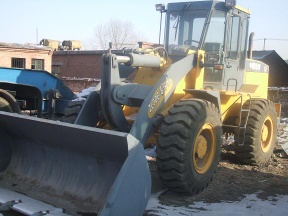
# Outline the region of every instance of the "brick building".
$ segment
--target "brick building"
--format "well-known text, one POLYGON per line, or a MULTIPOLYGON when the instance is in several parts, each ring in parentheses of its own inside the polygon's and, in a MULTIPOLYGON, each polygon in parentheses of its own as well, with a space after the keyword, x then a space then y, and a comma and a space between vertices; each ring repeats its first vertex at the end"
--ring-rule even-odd
POLYGON ((23 44, 4 43, 0 42, 0 67, 31 69, 43 70, 47 71, 51 73, 52 69, 52 56, 53 52, 51 48, 37 45, 26 44, 22 45, 23 44))
POLYGON ((100 50, 82 51, 83 50, 77 51, 72 51, 66 50, 68 51, 54 51, 52 58, 52 73, 60 76, 64 78, 73 78, 78 79, 85 78, 96 79, 100 79, 101 71, 101 61, 104 51, 100 50))
MULTIPOLYGON (((52 73, 57 74, 62 77, 68 78, 77 78, 75 79, 87 78, 99 80, 101 75, 101 67, 102 55, 108 51, 106 50, 79 50, 75 51, 68 50, 64 51, 54 51, 52 59, 52 73)), ((145 42, 140 45, 144 48, 151 47, 157 47, 158 45, 153 43, 145 42)), ((113 53, 120 55, 123 53, 123 50, 112 50, 112 54, 113 53)))
POLYGON ((101 61, 104 51, 72 51, 68 50, 66 51, 54 51, 52 58, 52 74, 59 76, 72 91, 77 92, 81 91, 81 90, 97 84, 100 80, 101 72, 101 61))
MULTIPOLYGON (((101 77, 101 73, 102 55, 108 51, 106 50, 79 50, 75 51, 67 50, 65 51, 54 51, 52 58, 52 73, 62 78, 66 84, 74 91, 76 92, 82 89, 98 83, 101 77)), ((120 77, 124 78, 128 76, 131 72, 131 68, 129 69, 126 68, 122 71, 120 67, 120 77)), ((144 48, 151 47, 157 47, 158 45, 153 43, 145 42, 140 45, 144 48)), ((111 52, 116 54, 121 55, 123 51, 121 50, 114 50, 111 52)))
MULTIPOLYGON (((58 75, 73 92, 78 92, 85 88, 95 85, 100 81, 101 77, 102 59, 102 55, 108 51, 106 50, 91 50, 89 51, 54 51, 52 59, 52 74, 58 75)), ((135 69, 127 67, 120 65, 120 77, 125 78, 135 69)), ((116 51, 112 51, 113 53, 121 55, 123 51, 118 50, 116 51)))

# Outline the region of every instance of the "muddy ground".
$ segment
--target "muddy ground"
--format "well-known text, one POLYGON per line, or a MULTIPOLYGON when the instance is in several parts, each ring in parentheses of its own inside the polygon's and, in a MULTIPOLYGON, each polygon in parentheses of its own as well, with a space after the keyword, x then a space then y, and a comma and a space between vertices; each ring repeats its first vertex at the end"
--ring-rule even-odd
MULTIPOLYGON (((190 205, 195 202, 202 201, 208 203, 233 202, 242 200, 247 194, 257 194, 258 198, 265 200, 272 196, 273 197, 277 195, 288 195, 288 158, 278 142, 274 151, 272 158, 265 164, 261 166, 250 166, 239 163, 234 155, 233 148, 233 142, 227 142, 222 146, 221 160, 218 166, 218 169, 213 180, 207 188, 199 194, 196 195, 178 194, 168 190, 165 191, 165 187, 162 185, 157 173, 156 161, 150 161, 149 164, 152 175, 152 193, 159 193, 162 189, 162 193, 158 198, 159 202, 164 205, 177 207, 177 206, 181 207, 190 205)), ((278 137, 283 136, 286 125, 284 124, 279 127, 278 132, 278 137)), ((156 211, 146 210, 145 215, 158 215, 156 211)))

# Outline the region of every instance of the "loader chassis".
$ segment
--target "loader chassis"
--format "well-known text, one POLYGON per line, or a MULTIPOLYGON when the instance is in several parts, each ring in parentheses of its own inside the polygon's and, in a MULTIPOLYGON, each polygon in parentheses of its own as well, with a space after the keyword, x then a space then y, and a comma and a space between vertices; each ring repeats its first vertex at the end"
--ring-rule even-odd
MULTIPOLYGON (((123 55, 112 54, 110 50, 103 56, 101 82, 86 100, 74 124, 68 124, 24 117, 0 112, 0 129, 1 135, 0 148, 7 152, 0 151, 0 177, 9 181, 9 176, 14 175, 23 183, 37 183, 36 189, 43 186, 47 191, 52 204, 61 208, 62 204, 57 201, 59 193, 64 202, 72 202, 64 208, 70 214, 127 215, 142 215, 149 198, 151 186, 151 179, 144 153, 144 145, 157 144, 157 158, 158 174, 164 185, 178 192, 198 193, 207 187, 216 171, 220 156, 223 132, 234 133, 235 143, 235 155, 242 163, 258 165, 266 162, 271 156, 275 144, 277 116, 274 104, 267 99, 268 71, 267 65, 247 58, 247 39, 250 13, 226 0, 226 2, 208 1, 173 3, 168 4, 166 19, 165 47, 128 50, 123 50, 123 55), (136 69, 124 82, 119 78, 119 63, 136 69), (71 204, 78 201, 82 204, 90 204, 87 209, 71 204)), ((0 187, 11 192, 13 181, 9 187, 0 187)), ((19 188, 19 192, 34 196, 28 192, 19 188)), ((12 208, 16 208, 19 204, 15 204, 12 208)))

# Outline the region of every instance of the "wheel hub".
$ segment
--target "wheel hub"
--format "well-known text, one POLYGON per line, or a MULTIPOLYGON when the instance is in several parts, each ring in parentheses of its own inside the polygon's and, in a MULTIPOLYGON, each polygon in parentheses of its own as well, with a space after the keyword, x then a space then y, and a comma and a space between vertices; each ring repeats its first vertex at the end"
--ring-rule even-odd
POLYGON ((214 127, 209 123, 205 123, 202 127, 198 133, 194 144, 193 155, 193 164, 195 169, 199 174, 203 174, 207 172, 213 162, 216 151, 216 147, 217 143, 216 139, 216 135, 214 127))
POLYGON ((274 132, 273 127, 273 121, 271 117, 269 116, 268 115, 264 121, 261 131, 261 148, 263 152, 268 152, 270 149, 272 145, 271 144, 272 137, 274 132))
POLYGON ((262 141, 266 141, 268 137, 269 131, 267 126, 265 125, 264 124, 262 128, 261 139, 262 141))
POLYGON ((206 155, 207 149, 207 142, 205 138, 204 138, 201 134, 198 138, 196 153, 197 153, 198 157, 202 159, 206 155))

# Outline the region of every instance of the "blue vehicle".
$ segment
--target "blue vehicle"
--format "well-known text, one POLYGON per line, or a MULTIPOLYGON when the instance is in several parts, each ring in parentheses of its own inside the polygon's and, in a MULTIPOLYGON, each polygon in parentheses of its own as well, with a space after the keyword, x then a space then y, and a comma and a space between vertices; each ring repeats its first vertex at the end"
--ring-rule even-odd
POLYGON ((47 71, 39 70, 21 69, 0 67, 0 110, 19 113, 22 110, 29 110, 30 114, 34 114, 38 117, 52 118, 56 115, 63 115, 65 109, 68 105, 68 102, 76 98, 76 95, 58 78, 47 71))

